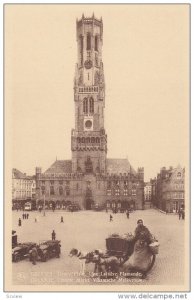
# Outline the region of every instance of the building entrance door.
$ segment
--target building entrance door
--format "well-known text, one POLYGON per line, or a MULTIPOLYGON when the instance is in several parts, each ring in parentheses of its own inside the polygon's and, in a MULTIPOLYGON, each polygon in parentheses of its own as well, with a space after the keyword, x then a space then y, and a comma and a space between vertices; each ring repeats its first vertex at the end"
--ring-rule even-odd
POLYGON ((87 200, 86 198, 86 210, 91 210, 92 208, 92 199, 88 198, 87 200))
POLYGON ((92 198, 92 190, 89 188, 87 188, 86 193, 85 202, 85 206, 86 210, 91 210, 92 208, 93 199, 92 198))

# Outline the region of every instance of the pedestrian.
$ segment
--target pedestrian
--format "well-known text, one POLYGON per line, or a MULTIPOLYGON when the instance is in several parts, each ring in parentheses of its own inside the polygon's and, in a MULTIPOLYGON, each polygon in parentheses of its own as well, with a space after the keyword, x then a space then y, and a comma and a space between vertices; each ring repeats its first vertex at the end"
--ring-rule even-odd
POLYGON ((184 221, 185 217, 185 211, 183 209, 182 214, 182 218, 184 221))
POLYGON ((37 218, 35 218, 35 224, 37 222, 37 218))
POLYGON ((111 214, 110 215, 110 222, 113 221, 113 218, 111 214))
POLYGON ((29 216, 28 212, 26 216, 27 216, 27 220, 29 216))
POLYGON ((129 219, 129 213, 128 209, 126 213, 127 219, 129 219))
POLYGON ((24 214, 23 212, 22 217, 24 220, 24 214))
POLYGON ((18 226, 22 226, 21 218, 19 218, 18 221, 18 226))
POLYGON ((33 265, 36 265, 36 263, 38 256, 37 248, 35 247, 33 247, 30 253, 30 258, 32 262, 33 265))
POLYGON ((61 216, 61 223, 64 223, 63 218, 63 216, 61 216))
POLYGON ((51 236, 52 234, 52 240, 55 240, 56 238, 56 234, 54 230, 53 229, 51 236))
POLYGON ((178 215, 179 217, 179 221, 181 218, 181 210, 179 210, 178 215))

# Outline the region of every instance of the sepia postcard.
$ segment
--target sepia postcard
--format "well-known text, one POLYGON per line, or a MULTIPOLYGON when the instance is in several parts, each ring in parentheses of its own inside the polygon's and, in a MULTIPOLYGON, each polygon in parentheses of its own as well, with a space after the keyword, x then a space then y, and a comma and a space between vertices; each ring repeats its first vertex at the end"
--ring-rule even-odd
POLYGON ((190 4, 4 4, 4 77, 5 143, 4 254, 4 292, 83 291, 166 292, 190 292, 190 107, 190 4))

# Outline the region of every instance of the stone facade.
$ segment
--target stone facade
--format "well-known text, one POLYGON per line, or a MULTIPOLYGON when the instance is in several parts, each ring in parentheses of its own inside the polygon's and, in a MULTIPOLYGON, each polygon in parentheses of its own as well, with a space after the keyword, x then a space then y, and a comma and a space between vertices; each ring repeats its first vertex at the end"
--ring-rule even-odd
POLYGON ((64 208, 70 203, 76 203, 83 209, 92 209, 96 205, 102 208, 107 208, 121 210, 129 208, 139 209, 143 209, 144 189, 144 168, 139 168, 136 172, 127 159, 107 159, 107 135, 104 126, 105 92, 105 87, 102 57, 103 31, 103 22, 93 17, 85 19, 84 14, 81 19, 76 21, 78 54, 74 82, 75 123, 75 127, 71 133, 71 142, 72 160, 56 160, 46 172, 42 173, 40 168, 36 168, 37 196, 37 207, 42 207, 44 203, 49 209, 53 205, 57 208, 64 208))
POLYGON ((22 208, 27 201, 35 201, 36 191, 36 183, 35 176, 28 176, 20 171, 14 168, 12 170, 12 205, 13 209, 22 208))
POLYGON ((151 208, 152 192, 152 187, 151 182, 146 182, 144 188, 144 208, 146 209, 151 208))
POLYGON ((171 166, 168 170, 167 168, 163 167, 160 172, 157 176, 156 187, 156 202, 155 200, 156 207, 166 212, 175 213, 177 213, 179 210, 184 209, 185 203, 185 195, 184 191, 185 179, 185 169, 179 166, 176 168, 172 168, 171 166))

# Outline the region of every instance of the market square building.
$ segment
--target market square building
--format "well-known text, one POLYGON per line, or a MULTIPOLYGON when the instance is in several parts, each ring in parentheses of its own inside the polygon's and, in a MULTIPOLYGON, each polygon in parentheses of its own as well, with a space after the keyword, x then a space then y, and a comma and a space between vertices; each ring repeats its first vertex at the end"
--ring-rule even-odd
POLYGON ((43 174, 40 167, 36 167, 36 196, 37 208, 48 208, 65 209, 69 203, 74 203, 79 205, 81 209, 92 209, 95 207, 111 209, 119 211, 129 209, 144 209, 144 168, 139 168, 136 172, 126 158, 113 159, 107 158, 107 134, 104 125, 105 93, 105 87, 103 63, 102 58, 103 32, 103 23, 102 19, 98 20, 94 15, 90 18, 84 17, 83 14, 81 19, 76 21, 77 46, 78 50, 76 69, 74 81, 75 125, 71 133, 71 146, 72 160, 56 160, 43 174))

